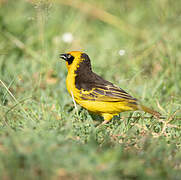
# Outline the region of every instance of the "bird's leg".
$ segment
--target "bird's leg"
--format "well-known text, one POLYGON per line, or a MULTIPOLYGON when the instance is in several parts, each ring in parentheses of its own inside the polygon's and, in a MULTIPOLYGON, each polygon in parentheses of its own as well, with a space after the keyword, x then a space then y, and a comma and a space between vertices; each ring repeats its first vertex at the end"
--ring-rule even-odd
POLYGON ((74 105, 77 116, 78 116, 78 110, 74 97, 73 92, 71 90, 71 94, 74 105))
POLYGON ((110 120, 104 120, 103 122, 96 126, 96 128, 98 128, 108 123, 110 120))
POLYGON ((102 114, 102 115, 104 119, 104 121, 100 124, 102 125, 106 124, 112 119, 114 115, 113 114, 106 113, 102 114))
POLYGON ((102 125, 106 124, 111 120, 105 120, 100 124, 102 125))
POLYGON ((114 115, 107 113, 102 114, 100 115, 103 116, 104 120, 101 124, 100 124, 95 128, 98 128, 106 124, 111 120, 114 115))

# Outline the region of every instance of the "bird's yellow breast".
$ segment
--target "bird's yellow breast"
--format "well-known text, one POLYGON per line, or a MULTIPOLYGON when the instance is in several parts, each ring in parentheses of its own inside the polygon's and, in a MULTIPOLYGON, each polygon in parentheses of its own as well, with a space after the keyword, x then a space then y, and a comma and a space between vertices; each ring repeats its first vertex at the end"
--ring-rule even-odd
MULTIPOLYGON (((77 63, 76 62, 76 61, 81 62, 80 58, 80 54, 78 57, 76 57, 74 61, 75 61, 75 63, 72 63, 70 66, 67 61, 66 64, 68 70, 68 74, 66 80, 66 86, 68 91, 71 96, 73 95, 75 99, 78 98, 79 98, 79 96, 80 90, 77 89, 75 85, 75 78, 76 76, 75 72, 77 69, 78 67, 79 69, 79 64, 77 63)), ((74 53, 77 54, 75 53, 79 53, 75 51, 74 53)))
POLYGON ((75 85, 75 81, 76 73, 75 75, 74 71, 69 70, 68 73, 66 80, 66 86, 68 91, 71 96, 73 96, 73 97, 77 103, 77 101, 76 100, 80 98, 80 90, 77 89, 75 85))

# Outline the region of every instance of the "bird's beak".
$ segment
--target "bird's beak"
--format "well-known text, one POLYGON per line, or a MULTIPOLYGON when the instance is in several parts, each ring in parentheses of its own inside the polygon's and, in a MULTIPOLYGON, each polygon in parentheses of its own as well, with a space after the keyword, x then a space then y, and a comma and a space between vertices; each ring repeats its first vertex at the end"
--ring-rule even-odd
POLYGON ((65 60, 67 60, 67 54, 60 54, 59 57, 65 60))

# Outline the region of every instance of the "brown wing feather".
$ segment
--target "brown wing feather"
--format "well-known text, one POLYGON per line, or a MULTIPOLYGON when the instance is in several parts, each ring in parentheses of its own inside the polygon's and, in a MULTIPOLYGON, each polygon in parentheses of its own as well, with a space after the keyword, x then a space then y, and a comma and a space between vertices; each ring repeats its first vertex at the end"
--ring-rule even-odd
POLYGON ((83 59, 84 59, 79 65, 79 66, 75 72, 76 75, 75 80, 75 84, 76 88, 80 90, 81 98, 85 100, 100 101, 114 102, 125 101, 135 104, 137 104, 137 99, 136 99, 131 96, 121 88, 117 87, 110 82, 105 80, 101 77, 93 72, 92 71, 89 57, 84 53, 83 53, 81 57, 83 59))
POLYGON ((137 99, 134 98, 127 93, 123 90, 120 88, 113 85, 102 85, 98 84, 97 86, 98 86, 97 88, 95 83, 95 87, 90 90, 85 92, 83 89, 81 92, 81 98, 85 100, 99 101, 110 102, 121 102, 126 101, 135 104, 137 104, 137 99))

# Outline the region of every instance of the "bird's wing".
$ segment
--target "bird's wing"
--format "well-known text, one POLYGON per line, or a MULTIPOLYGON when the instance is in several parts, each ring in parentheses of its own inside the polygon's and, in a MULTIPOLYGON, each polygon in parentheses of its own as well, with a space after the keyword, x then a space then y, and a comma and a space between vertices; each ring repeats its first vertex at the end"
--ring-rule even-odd
POLYGON ((107 84, 94 84, 94 86, 91 90, 87 91, 86 91, 83 89, 82 88, 80 92, 81 94, 81 98, 84 100, 98 101, 111 102, 129 102, 135 104, 137 104, 137 99, 131 96, 126 92, 120 88, 110 83, 111 84, 105 85, 107 84))

